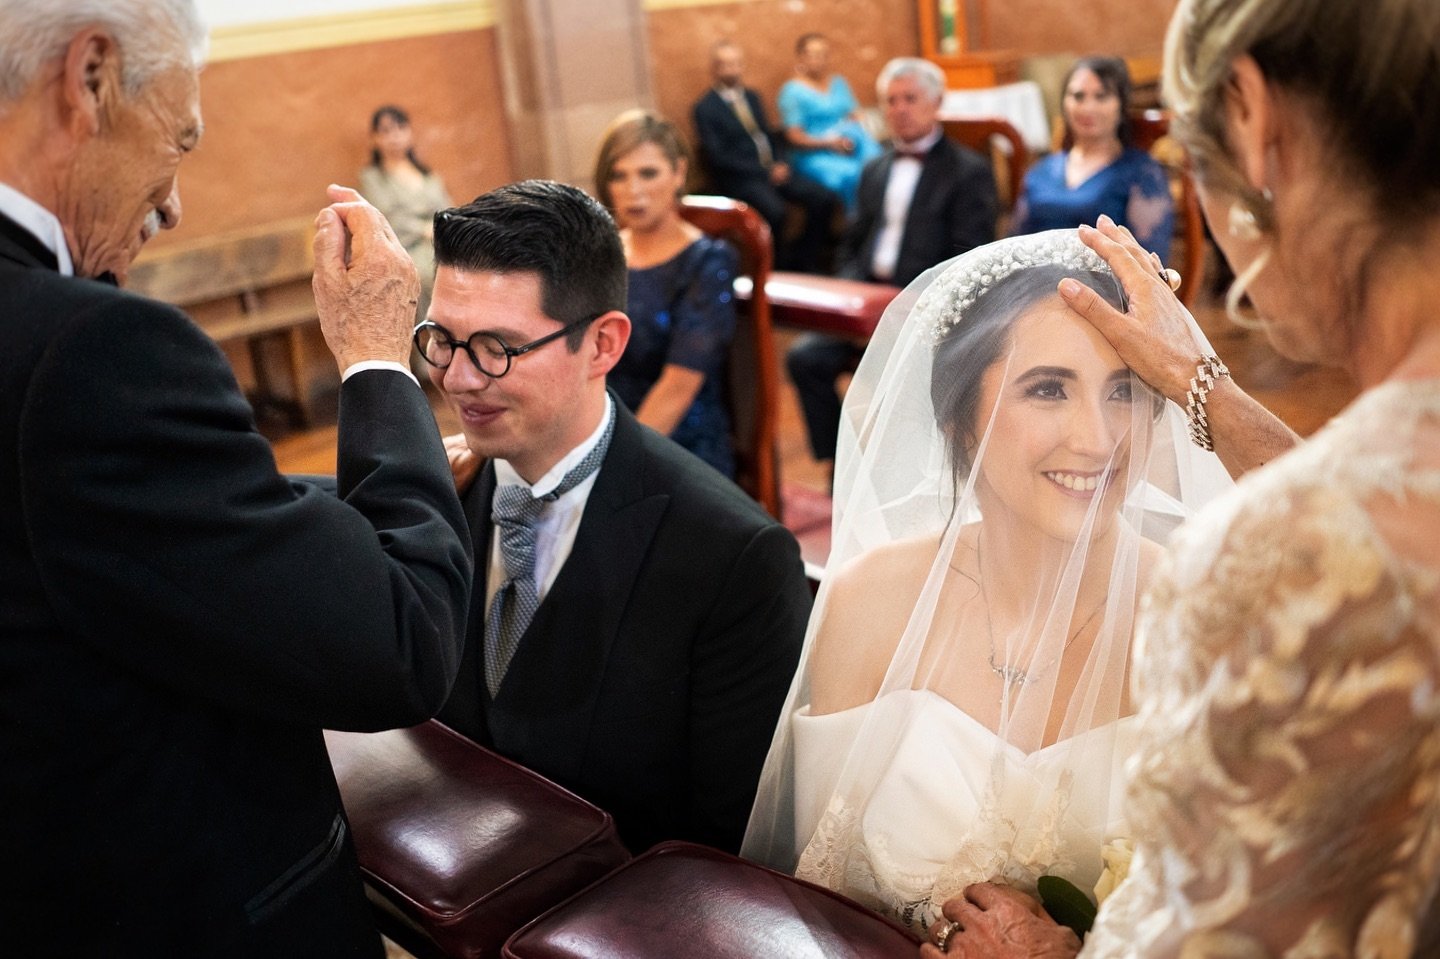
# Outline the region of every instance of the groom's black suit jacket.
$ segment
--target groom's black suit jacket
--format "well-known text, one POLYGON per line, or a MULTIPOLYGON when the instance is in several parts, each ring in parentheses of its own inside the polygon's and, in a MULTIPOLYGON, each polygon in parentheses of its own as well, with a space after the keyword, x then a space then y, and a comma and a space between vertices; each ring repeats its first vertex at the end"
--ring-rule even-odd
POLYGON ((179 311, 97 282, 60 276, 49 253, 14 223, 0 216, 0 951, 18 956, 379 956, 380 941, 369 919, 321 727, 367 730, 419 722, 443 704, 458 664, 471 576, 465 521, 424 395, 399 372, 356 373, 341 388, 338 497, 282 477, 220 350, 179 311))
POLYGON ((456 729, 571 789, 613 814, 625 844, 638 852, 663 839, 686 839, 736 851, 744 832, 759 775, 797 662, 811 601, 795 539, 728 480, 693 455, 639 423, 617 400, 613 439, 584 509, 572 550, 518 647, 494 701, 484 682, 483 645, 485 590, 495 473, 488 465, 464 498, 477 561, 468 644, 454 693, 439 717, 456 729))

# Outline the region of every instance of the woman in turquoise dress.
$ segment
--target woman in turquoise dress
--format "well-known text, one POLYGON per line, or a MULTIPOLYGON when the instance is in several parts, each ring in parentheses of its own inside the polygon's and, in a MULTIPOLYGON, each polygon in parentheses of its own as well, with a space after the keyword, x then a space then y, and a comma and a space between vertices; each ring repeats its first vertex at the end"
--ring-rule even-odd
POLYGON ((858 122, 859 106, 846 80, 830 70, 830 43, 822 34, 808 33, 796 41, 797 76, 783 84, 778 97, 779 112, 787 138, 794 148, 791 165, 798 172, 820 183, 839 195, 853 213, 861 170, 867 161, 880 154, 881 148, 858 122))
POLYGON ((617 220, 629 267, 627 309, 633 327, 622 358, 608 375, 609 386, 642 423, 671 438, 730 478, 735 471, 729 416, 723 392, 725 367, 736 324, 733 284, 738 266, 737 252, 726 242, 707 236, 680 217, 679 204, 685 185, 689 154, 672 124, 644 111, 634 109, 618 116, 604 136, 596 163, 596 194, 617 220))
POLYGON ((1123 59, 1094 57, 1079 60, 1067 74, 1063 88, 1064 148, 1043 158, 1028 170, 1010 232, 1017 235, 1096 224, 1101 214, 1128 228, 1141 244, 1167 263, 1175 226, 1174 206, 1167 175, 1156 159, 1133 145, 1128 118, 1130 79, 1123 59))

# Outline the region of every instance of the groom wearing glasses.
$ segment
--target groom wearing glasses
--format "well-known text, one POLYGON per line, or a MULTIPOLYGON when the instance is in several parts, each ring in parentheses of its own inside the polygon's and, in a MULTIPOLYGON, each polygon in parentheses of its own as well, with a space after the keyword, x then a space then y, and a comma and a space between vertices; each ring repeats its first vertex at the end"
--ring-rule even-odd
POLYGON ((501 188, 436 216, 436 281, 427 321, 416 328, 416 341, 433 380, 459 418, 470 454, 487 461, 462 497, 475 545, 476 581, 460 678, 439 718, 461 732, 561 784, 611 813, 626 844, 637 852, 665 839, 687 839, 734 851, 739 847, 766 752, 795 668, 810 603, 794 538, 728 480, 664 437, 640 425, 606 389, 606 375, 623 353, 631 329, 625 306, 627 273, 618 233, 605 210, 577 188, 530 180, 501 188))

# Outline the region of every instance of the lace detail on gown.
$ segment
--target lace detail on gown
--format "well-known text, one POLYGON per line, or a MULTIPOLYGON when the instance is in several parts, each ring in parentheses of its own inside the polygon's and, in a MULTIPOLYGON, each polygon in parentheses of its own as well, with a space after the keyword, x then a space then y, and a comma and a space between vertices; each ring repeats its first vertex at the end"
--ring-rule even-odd
MULTIPOLYGON (((921 701, 924 718, 897 748, 888 774, 866 804, 853 802, 838 792, 831 793, 795 869, 799 877, 842 892, 923 934, 940 916, 940 905, 972 882, 997 879, 1033 892, 1040 875, 1061 875, 1088 889, 1100 877, 1102 844, 1125 830, 1109 817, 1115 806, 1109 795, 1133 736, 1133 720, 1121 721, 1026 756, 948 702, 930 692, 914 691, 887 696, 921 701), (1077 783, 1069 768, 1077 749, 1085 750, 1105 772, 1077 783)), ((857 718, 799 716, 796 720, 831 732, 801 737, 797 759, 803 768, 812 758, 835 754, 828 741, 854 731, 857 718)), ((808 798, 829 791, 830 783, 815 783, 802 772, 799 783, 808 798)))
POLYGON ((1144 606, 1136 638, 1142 738, 1127 810, 1138 845, 1128 878, 1105 904, 1083 956, 1280 957, 1287 959, 1411 956, 1419 919, 1440 881, 1440 539, 1440 382, 1390 384, 1369 392, 1307 444, 1243 480, 1235 492, 1179 532, 1144 606))

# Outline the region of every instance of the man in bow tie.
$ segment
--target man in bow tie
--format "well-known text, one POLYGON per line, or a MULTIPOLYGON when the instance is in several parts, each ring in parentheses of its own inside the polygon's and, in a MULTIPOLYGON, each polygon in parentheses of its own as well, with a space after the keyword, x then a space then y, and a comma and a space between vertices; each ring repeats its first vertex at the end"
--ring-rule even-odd
MULTIPOLYGON (((935 65, 919 58, 897 58, 887 63, 877 79, 877 91, 892 138, 887 150, 864 167, 858 191, 857 211, 839 246, 837 276, 904 287, 927 269, 995 239, 998 199, 992 170, 987 158, 946 138, 937 118, 944 89, 944 73, 935 65)), ((814 457, 822 461, 834 458, 841 402, 834 383, 839 375, 855 366, 863 347, 841 338, 813 334, 800 338, 787 355, 787 366, 799 394, 814 457)))
POLYGON ((415 336, 433 381, 459 416, 469 454, 487 461, 462 497, 473 535, 476 578, 461 676, 439 717, 460 732, 569 788, 612 814, 624 842, 637 852, 665 839, 687 839, 734 851, 740 844, 761 769, 796 663, 810 605, 795 539, 723 476, 666 438, 641 425, 606 389, 606 377, 629 341, 626 262, 614 222, 597 202, 573 187, 538 180, 505 186, 436 217, 437 274, 429 314, 415 336))

